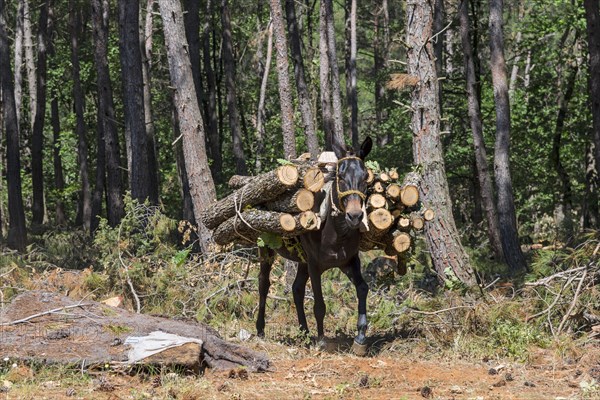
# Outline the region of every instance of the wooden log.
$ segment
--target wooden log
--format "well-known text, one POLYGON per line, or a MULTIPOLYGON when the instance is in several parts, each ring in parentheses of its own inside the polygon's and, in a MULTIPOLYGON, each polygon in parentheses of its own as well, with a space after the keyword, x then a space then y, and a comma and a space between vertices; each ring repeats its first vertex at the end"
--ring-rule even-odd
POLYGON ((287 190, 296 186, 299 179, 298 167, 294 165, 282 165, 275 170, 259 175, 246 185, 219 201, 208 207, 201 215, 201 222, 209 229, 214 229, 222 223, 236 214, 236 209, 243 210, 248 206, 252 206, 272 200, 276 198, 287 190))
POLYGON ((244 186, 249 183, 254 179, 257 178, 253 176, 233 175, 228 182, 229 187, 233 189, 238 189, 244 186))
POLYGON ((393 221, 393 217, 389 211, 383 208, 378 208, 370 213, 368 217, 369 223, 373 225, 376 229, 380 231, 388 229, 392 225, 393 221))
POLYGON ((377 193, 383 194, 385 191, 385 186, 379 181, 375 181, 371 186, 372 192, 377 193))
POLYGON ((411 221, 410 218, 404 215, 403 215, 398 218, 397 227, 401 230, 405 230, 409 229, 411 225, 411 221))
POLYGON ((392 183, 393 184, 389 184, 386 188, 386 197, 388 198, 396 201, 400 199, 401 192, 401 188, 398 184, 392 183))
POLYGON ((430 221, 434 219, 435 217, 435 211, 432 209, 428 208, 423 211, 423 217, 425 220, 426 221, 430 221))
POLYGON ((367 201, 368 207, 372 208, 373 209, 381 208, 385 207, 387 203, 386 198, 382 195, 378 193, 374 193, 369 196, 369 197, 367 201))
POLYGON ((368 217, 369 230, 361 234, 359 245, 359 249, 362 251, 367 251, 377 247, 383 248, 384 245, 382 241, 383 237, 392 225, 393 219, 390 212, 382 207, 371 212, 368 217))
POLYGON ((305 188, 311 192, 315 193, 321 190, 324 185, 325 181, 325 177, 323 173, 320 168, 315 166, 307 168, 303 175, 303 183, 305 188))
POLYGON ((410 234, 397 230, 387 232, 383 239, 385 244, 385 248, 386 254, 392 253, 392 255, 402 253, 406 251, 410 248, 411 242, 410 234))
POLYGON ((280 198, 264 204, 266 208, 271 211, 294 213, 310 210, 314 207, 314 193, 304 188, 301 188, 296 191, 289 191, 285 193, 280 198))
POLYGON ((241 215, 232 217, 221 224, 213 233, 213 240, 220 245, 225 245, 232 242, 239 241, 250 242, 254 243, 261 234, 267 232, 277 234, 286 237, 291 237, 299 235, 308 231, 299 221, 300 217, 284 213, 273 212, 253 209, 242 212, 241 215))
POLYGON ((422 230, 424 226, 424 220, 422 216, 418 213, 414 212, 410 214, 411 226, 416 230, 422 230))
POLYGON ((420 176, 415 172, 411 172, 406 175, 403 181, 401 194, 400 199, 403 204, 408 207, 414 206, 419 200, 419 192, 418 188, 420 180, 420 176))
POLYGON ((320 229, 321 221, 318 215, 312 211, 308 210, 299 214, 298 218, 298 222, 300 226, 307 230, 315 230, 320 229))
POLYGON ((396 181, 399 179, 399 174, 396 169, 393 169, 389 171, 388 174, 391 180, 396 181))
POLYGON ((366 181, 369 186, 375 179, 375 175, 372 169, 368 168, 367 169, 367 179, 366 181))
POLYGON ((381 172, 377 177, 380 182, 387 183, 391 180, 389 175, 385 172, 381 172))

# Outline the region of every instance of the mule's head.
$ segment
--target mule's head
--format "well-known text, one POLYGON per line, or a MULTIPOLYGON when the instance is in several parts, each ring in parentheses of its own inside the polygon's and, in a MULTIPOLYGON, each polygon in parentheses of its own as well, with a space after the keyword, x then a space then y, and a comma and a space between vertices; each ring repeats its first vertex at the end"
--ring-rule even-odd
POLYGON ((346 223, 350 229, 357 229, 363 217, 363 205, 366 199, 367 183, 368 173, 364 163, 364 160, 372 148, 372 141, 370 137, 367 137, 362 144, 357 152, 348 149, 334 142, 333 149, 338 159, 336 170, 335 187, 334 193, 337 197, 337 202, 340 208, 345 214, 346 223))

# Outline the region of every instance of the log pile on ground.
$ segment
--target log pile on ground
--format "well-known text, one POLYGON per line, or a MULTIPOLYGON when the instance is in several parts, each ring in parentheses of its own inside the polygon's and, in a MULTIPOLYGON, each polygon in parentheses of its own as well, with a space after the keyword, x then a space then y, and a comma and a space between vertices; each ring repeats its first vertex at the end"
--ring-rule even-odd
MULTIPOLYGON (((213 230, 213 239, 219 246, 231 243, 253 244, 266 233, 284 238, 292 238, 320 228, 323 216, 319 215, 321 202, 326 200, 325 189, 326 177, 334 175, 336 158, 331 158, 332 153, 323 153, 317 162, 298 159, 280 166, 274 170, 253 177, 234 175, 228 183, 234 191, 228 196, 208 207, 200 218, 206 227, 213 230)), ((408 173, 401 181, 397 170, 381 170, 373 163, 374 168, 368 168, 368 196, 366 201, 367 221, 361 230, 360 249, 364 251, 378 248, 390 255, 400 254, 410 249, 414 241, 415 232, 422 231, 426 222, 435 218, 435 212, 421 203, 419 196, 419 175, 414 172, 408 173)))

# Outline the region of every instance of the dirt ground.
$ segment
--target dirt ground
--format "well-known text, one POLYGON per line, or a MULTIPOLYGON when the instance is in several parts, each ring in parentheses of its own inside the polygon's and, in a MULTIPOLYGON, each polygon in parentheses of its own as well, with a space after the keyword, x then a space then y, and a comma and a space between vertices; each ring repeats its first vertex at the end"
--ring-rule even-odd
POLYGON ((535 399, 597 399, 598 391, 587 386, 592 380, 600 378, 600 350, 597 345, 590 347, 578 362, 570 364, 556 358, 552 352, 540 350, 530 363, 523 364, 498 360, 464 360, 438 355, 419 356, 417 342, 408 353, 402 350, 403 344, 392 345, 383 354, 361 358, 345 352, 325 353, 312 348, 299 348, 252 337, 246 344, 253 349, 267 352, 273 363, 272 372, 250 373, 243 369, 224 371, 207 370, 200 376, 157 370, 130 373, 111 371, 92 371, 86 374, 62 368, 42 368, 19 366, 11 369, 0 384, 0 398, 7 399, 267 399, 535 399))

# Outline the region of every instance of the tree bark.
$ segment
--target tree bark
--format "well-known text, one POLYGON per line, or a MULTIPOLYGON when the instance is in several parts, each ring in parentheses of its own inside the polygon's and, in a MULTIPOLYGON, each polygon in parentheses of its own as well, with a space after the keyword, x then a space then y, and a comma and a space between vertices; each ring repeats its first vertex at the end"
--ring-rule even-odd
POLYGON ((182 199, 182 219, 190 222, 191 224, 196 225, 196 220, 194 214, 194 209, 190 189, 189 181, 186 169, 182 143, 182 141, 176 139, 181 136, 181 131, 179 127, 179 120, 175 103, 173 102, 173 114, 172 112, 173 119, 172 123, 173 127, 174 139, 178 141, 175 145, 175 158, 179 180, 180 186, 180 192, 182 199))
POLYGON ((29 129, 33 130, 34 119, 36 114, 37 98, 37 77, 35 61, 32 28, 32 15, 29 4, 29 0, 23 0, 24 12, 24 27, 23 25, 24 35, 25 58, 29 98, 29 129))
POLYGON ((258 173, 262 170, 262 161, 265 146, 264 143, 266 137, 265 124, 265 104, 267 87, 272 57, 273 39, 273 29, 271 24, 269 24, 268 30, 267 51, 264 69, 261 82, 257 112, 256 143, 256 153, 255 168, 258 173))
POLYGON ((73 94, 74 108, 76 116, 76 129, 78 140, 78 153, 79 172, 81 183, 81 191, 82 219, 84 231, 89 233, 91 229, 92 208, 91 189, 89 180, 88 161, 88 149, 86 135, 86 127, 84 117, 84 94, 81 85, 79 58, 80 60, 78 37, 80 30, 80 19, 79 10, 75 1, 70 1, 69 19, 71 39, 71 60, 73 84, 73 94))
POLYGON ((222 26, 222 37, 223 41, 222 48, 227 94, 227 107, 232 138, 233 152, 237 174, 246 174, 247 170, 243 146, 242 132, 240 126, 240 120, 237 105, 237 92, 235 80, 235 62, 231 29, 230 13, 229 11, 228 0, 222 0, 221 14, 222 26))
POLYGON ((108 61, 109 0, 91 0, 93 40, 94 44, 94 62, 96 70, 98 93, 98 109, 101 116, 101 127, 105 145, 106 169, 107 211, 107 219, 110 226, 116 226, 124 215, 122 178, 120 166, 120 149, 114 107, 112 85, 109 72, 108 61))
POLYGON ((32 134, 31 151, 32 187, 33 194, 32 211, 32 224, 41 225, 44 221, 45 217, 44 190, 43 167, 43 151, 44 137, 43 133, 46 107, 47 69, 48 24, 49 16, 50 0, 45 0, 41 5, 38 26, 38 35, 36 101, 36 110, 35 114, 32 134))
POLYGON ((357 69, 356 65, 357 49, 356 15, 357 9, 357 0, 346 0, 346 40, 347 44, 346 55, 346 94, 350 117, 350 128, 353 148, 357 149, 359 145, 358 126, 358 107, 357 84, 357 69))
POLYGON ((200 221, 199 217, 203 210, 215 201, 216 193, 214 184, 209 167, 205 144, 205 134, 199 107, 193 83, 191 66, 188 54, 181 8, 179 1, 159 0, 160 10, 163 22, 163 26, 172 85, 174 89, 174 99, 182 135, 185 164, 190 186, 190 191, 194 208, 194 214, 199 224, 200 245, 203 251, 207 250, 211 234, 200 221))
POLYGON ((99 108, 98 107, 97 112, 96 141, 96 167, 95 184, 92 199, 92 215, 90 227, 91 233, 95 232, 99 225, 100 218, 102 214, 102 204, 105 191, 106 179, 106 167, 105 144, 103 135, 104 131, 103 126, 103 117, 99 108))
POLYGON ((58 105, 58 98, 55 89, 52 94, 51 107, 51 118, 53 134, 53 156, 54 178, 54 188, 57 192, 56 196, 55 213, 55 222, 57 226, 65 226, 67 223, 67 219, 63 199, 65 182, 64 181, 63 168, 60 153, 61 148, 60 137, 60 123, 58 105))
POLYGON ((467 255, 461 244, 452 213, 451 200, 447 183, 440 136, 440 119, 438 97, 438 82, 434 62, 433 46, 430 39, 434 33, 432 29, 433 19, 433 10, 430 2, 426 0, 417 0, 407 5, 408 73, 419 78, 412 95, 413 116, 411 125, 413 132, 413 149, 414 163, 422 167, 421 199, 437 212, 437 216, 427 224, 425 231, 426 239, 438 277, 442 282, 453 276, 468 285, 475 284, 475 279, 467 255))
POLYGON ((477 174, 477 178, 479 182, 479 193, 485 214, 488 227, 487 231, 491 249, 494 255, 497 260, 503 260, 502 244, 498 224, 498 217, 494 203, 494 199, 493 186, 488 168, 487 153, 483 136, 483 130, 478 83, 473 56, 473 51, 469 35, 470 27, 468 8, 468 0, 463 0, 459 6, 460 34, 463 48, 469 118, 473 139, 477 174))
POLYGON ((586 161, 585 165, 586 169, 585 180, 585 191, 582 208, 583 219, 582 226, 584 229, 588 229, 596 227, 599 221, 598 196, 598 182, 595 161, 594 143, 589 141, 586 147, 586 161))
POLYGON ((335 135, 331 101, 332 91, 330 80, 331 71, 328 53, 327 24, 325 2, 320 1, 319 46, 319 68, 320 90, 323 130, 325 134, 325 146, 326 150, 331 151, 334 140, 335 135))
POLYGON ((333 125, 334 133, 338 143, 345 143, 344 136, 344 127, 342 111, 341 89, 340 85, 338 61, 337 62, 336 39, 333 8, 333 0, 322 0, 321 3, 324 4, 327 34, 327 52, 329 60, 329 64, 331 73, 331 84, 333 125))
POLYGON ((3 120, 6 133, 7 163, 8 209, 10 222, 7 240, 9 247, 19 250, 24 250, 27 242, 26 224, 23 205, 21 181, 21 172, 19 142, 19 132, 17 122, 14 94, 14 87, 10 59, 10 51, 4 15, 5 7, 4 0, 0 0, 0 78, 3 107, 3 120))
MULTIPOLYGON (((375 83, 375 119, 377 127, 387 119, 387 102, 385 88, 385 78, 386 80, 385 70, 387 66, 387 62, 389 46, 389 13, 387 0, 379 0, 375 11, 374 20, 373 49, 374 55, 374 74, 376 78, 375 83)), ((378 144, 382 146, 393 141, 393 134, 387 133, 382 136, 378 137, 378 144)))
POLYGON ((203 35, 202 39, 203 45, 203 64, 206 76, 207 90, 207 116, 206 120, 207 128, 207 132, 210 154, 212 161, 211 170, 214 181, 218 183, 223 183, 222 168, 221 142, 218 128, 217 105, 217 90, 216 80, 211 58, 211 50, 210 36, 213 29, 213 12, 212 1, 208 0, 206 6, 206 16, 203 29, 203 35))
MULTIPOLYGON (((200 52, 200 17, 199 13, 200 7, 200 2, 197 0, 183 0, 184 14, 184 24, 186 37, 189 47, 189 54, 195 90, 196 91, 198 105, 202 105, 203 97, 203 91, 201 79, 200 52)), ((205 17, 209 18, 210 14, 205 17)))
POLYGON ((22 102, 23 64, 23 53, 24 47, 23 43, 24 39, 24 23, 25 13, 24 15, 25 1, 23 0, 19 0, 16 17, 16 28, 14 46, 14 80, 15 102, 17 123, 20 127, 21 107, 22 102))
POLYGON ((289 75, 289 67, 287 45, 287 41, 284 26, 281 4, 280 0, 270 0, 270 5, 273 28, 273 32, 275 39, 276 57, 276 61, 278 76, 279 98, 281 113, 281 122, 283 139, 284 159, 297 158, 296 148, 293 105, 290 80, 289 75))
POLYGON ((151 177, 148 153, 149 147, 145 124, 145 116, 143 98, 143 87, 142 64, 139 29, 139 0, 119 0, 119 43, 125 125, 125 136, 129 138, 131 145, 131 157, 129 165, 130 171, 130 185, 132 197, 142 202, 148 200, 152 204, 158 204, 158 189, 155 181, 151 177))
POLYGON ((586 15, 589 56, 589 80, 590 104, 593 122, 593 138, 595 150, 595 161, 597 176, 600 176, 600 6, 597 0, 583 0, 586 15))
POLYGON ((497 191, 497 206, 504 257, 510 269, 514 272, 526 270, 526 263, 519 243, 510 169, 510 105, 508 93, 507 71, 504 55, 503 22, 502 12, 503 8, 503 0, 490 0, 490 15, 489 19, 490 37, 490 47, 491 67, 496 115, 496 135, 494 161, 495 176, 497 191))
POLYGON ((291 54, 294 66, 294 70, 296 85, 298 96, 298 105, 306 138, 307 147, 313 158, 316 158, 318 154, 318 139, 316 133, 314 121, 314 117, 311 105, 311 99, 307 83, 301 45, 301 38, 296 15, 294 0, 285 0, 286 17, 288 30, 290 38, 291 54))

